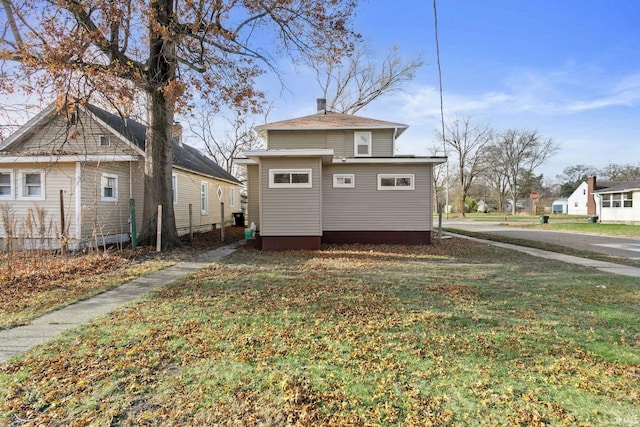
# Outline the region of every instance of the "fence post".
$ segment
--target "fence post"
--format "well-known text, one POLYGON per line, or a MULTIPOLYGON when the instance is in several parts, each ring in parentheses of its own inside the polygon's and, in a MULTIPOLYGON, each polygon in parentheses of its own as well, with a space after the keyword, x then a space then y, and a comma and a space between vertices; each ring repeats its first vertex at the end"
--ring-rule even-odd
POLYGON ((132 250, 136 251, 137 245, 137 228, 136 224, 135 205, 135 199, 130 199, 129 207, 130 209, 130 228, 131 242, 132 250))
POLYGON ((158 205, 157 210, 157 232, 156 251, 159 252, 161 251, 161 244, 162 222, 162 205, 158 205))
POLYGON ((224 203, 221 202, 220 207, 221 205, 221 242, 225 243, 225 224, 224 207, 224 203))

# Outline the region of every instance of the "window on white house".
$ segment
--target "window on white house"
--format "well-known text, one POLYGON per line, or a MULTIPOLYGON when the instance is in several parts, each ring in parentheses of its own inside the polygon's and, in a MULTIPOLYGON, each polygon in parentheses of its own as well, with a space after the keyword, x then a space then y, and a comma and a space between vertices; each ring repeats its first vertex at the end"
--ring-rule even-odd
POLYGON ((355 188, 355 178, 354 174, 333 174, 333 188, 355 188))
POLYGON ((618 193, 602 194, 602 208, 622 208, 633 207, 632 196, 631 191, 626 193, 618 193))
POLYGON ((107 135, 101 135, 99 138, 99 146, 103 147, 107 147, 110 146, 110 137, 107 135))
POLYGON ((0 171, 0 199, 13 199, 13 171, 0 171))
POLYGON ((20 197, 30 199, 44 200, 44 173, 41 171, 22 171, 20 175, 21 177, 21 192, 20 197))
POLYGON ((371 157, 372 153, 371 147, 372 143, 372 136, 371 132, 354 132, 354 157, 371 157))
POLYGON ((102 181, 101 188, 102 186, 101 195, 101 200, 109 202, 118 202, 118 179, 117 175, 103 173, 101 181, 102 181))
POLYGON ((414 190, 414 181, 415 179, 414 174, 378 174, 378 190, 414 190))
POLYGON ((204 181, 201 181, 200 188, 201 186, 201 193, 200 197, 201 205, 201 213, 205 215, 208 211, 208 183, 204 181))
POLYGON ((216 193, 217 197, 220 202, 224 201, 223 200, 223 191, 221 186, 219 184, 216 191, 216 193))
POLYGON ((234 188, 230 188, 228 189, 229 205, 231 207, 235 206, 235 192, 234 188))
POLYGON ((178 193, 177 180, 177 176, 176 174, 172 174, 172 200, 175 205, 178 201, 178 193))
POLYGON ((269 188, 312 188, 312 173, 311 169, 269 169, 269 188))

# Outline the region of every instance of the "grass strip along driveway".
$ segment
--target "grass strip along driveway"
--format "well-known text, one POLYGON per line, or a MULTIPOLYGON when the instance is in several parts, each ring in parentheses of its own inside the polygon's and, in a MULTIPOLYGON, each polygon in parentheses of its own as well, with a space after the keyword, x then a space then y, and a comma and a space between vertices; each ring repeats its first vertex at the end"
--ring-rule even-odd
POLYGON ((384 246, 330 246, 321 251, 273 253, 242 249, 217 264, 109 316, 68 333, 54 343, 0 367, 0 422, 18 425, 415 425, 637 425, 640 421, 640 280, 542 259, 456 238, 426 247, 384 246))

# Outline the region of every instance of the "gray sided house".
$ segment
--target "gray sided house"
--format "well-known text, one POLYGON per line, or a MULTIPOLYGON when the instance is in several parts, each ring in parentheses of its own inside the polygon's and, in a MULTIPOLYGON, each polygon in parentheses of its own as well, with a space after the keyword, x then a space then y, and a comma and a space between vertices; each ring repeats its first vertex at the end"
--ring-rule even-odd
POLYGON ((257 126, 256 130, 266 142, 267 150, 247 151, 238 162, 247 168, 248 222, 256 224, 259 234, 257 245, 266 250, 301 249, 317 249, 324 243, 392 243, 427 244, 431 241, 433 202, 433 166, 445 162, 446 157, 394 156, 396 140, 406 129, 406 125, 333 112, 325 111, 323 100, 318 100, 318 114, 257 126))
MULTIPOLYGON (((72 249, 98 244, 122 242, 130 240, 130 199, 135 201, 137 230, 140 230, 144 195, 145 126, 130 119, 125 119, 90 104, 76 107, 71 111, 58 111, 54 105, 47 107, 8 138, 0 147, 0 235, 3 247, 10 244, 22 248, 58 248, 63 240, 72 249)), ((189 230, 189 205, 192 212, 191 224, 194 229, 210 229, 216 224, 231 221, 233 212, 240 210, 240 182, 196 149, 183 143, 180 128, 174 127, 172 187, 175 216, 179 234, 186 234, 189 230), (221 202, 225 207, 225 216, 221 218, 221 202)))

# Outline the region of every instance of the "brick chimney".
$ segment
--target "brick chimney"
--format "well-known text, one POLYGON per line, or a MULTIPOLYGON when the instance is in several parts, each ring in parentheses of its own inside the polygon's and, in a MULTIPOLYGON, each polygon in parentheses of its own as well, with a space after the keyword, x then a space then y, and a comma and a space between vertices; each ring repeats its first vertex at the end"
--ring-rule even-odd
POLYGON ((596 176, 588 176, 587 179, 587 216, 596 216, 596 206, 594 197, 593 193, 596 189, 596 176))
POLYGON ((172 138, 175 138, 180 146, 184 145, 183 144, 182 137, 183 130, 182 129, 182 125, 178 122, 174 122, 172 125, 172 138))
POLYGON ((326 99, 324 98, 318 98, 317 101, 317 113, 320 114, 326 114, 326 99))

